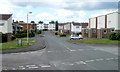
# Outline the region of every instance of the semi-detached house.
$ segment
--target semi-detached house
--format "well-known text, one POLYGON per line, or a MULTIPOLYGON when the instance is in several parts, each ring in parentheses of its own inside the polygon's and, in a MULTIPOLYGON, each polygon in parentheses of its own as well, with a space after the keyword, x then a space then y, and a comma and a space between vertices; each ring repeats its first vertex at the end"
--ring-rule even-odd
POLYGON ((72 22, 68 22, 66 23, 59 23, 58 28, 60 33, 69 33, 69 34, 82 32, 82 28, 87 28, 88 24, 89 23, 82 23, 72 22))
POLYGON ((12 25, 12 14, 0 14, 0 32, 4 34, 6 34, 7 38, 7 41, 10 41, 12 37, 13 30, 12 25))

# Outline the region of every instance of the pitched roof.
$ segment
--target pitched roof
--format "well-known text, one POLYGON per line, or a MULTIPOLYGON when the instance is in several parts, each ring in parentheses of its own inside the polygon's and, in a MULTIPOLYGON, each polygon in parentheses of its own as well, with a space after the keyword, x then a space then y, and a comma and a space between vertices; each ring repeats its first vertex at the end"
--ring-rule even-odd
POLYGON ((13 14, 0 14, 0 20, 8 20, 12 15, 13 14))

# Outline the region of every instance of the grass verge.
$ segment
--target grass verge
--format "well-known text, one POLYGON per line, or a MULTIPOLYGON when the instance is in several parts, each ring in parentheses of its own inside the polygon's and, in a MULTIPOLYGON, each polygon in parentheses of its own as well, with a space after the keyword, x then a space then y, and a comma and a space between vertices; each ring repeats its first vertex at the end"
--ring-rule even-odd
POLYGON ((67 40, 70 42, 80 42, 90 44, 119 44, 120 42, 120 41, 116 40, 103 39, 85 39, 81 40, 67 40))
POLYGON ((0 45, 3 47, 0 47, 0 50, 6 50, 11 49, 24 48, 34 45, 33 44, 37 41, 33 38, 29 38, 29 46, 27 43, 27 38, 16 38, 18 39, 8 42, 4 43, 0 43, 0 45), (18 40, 21 39, 22 39, 22 45, 18 45, 18 40))

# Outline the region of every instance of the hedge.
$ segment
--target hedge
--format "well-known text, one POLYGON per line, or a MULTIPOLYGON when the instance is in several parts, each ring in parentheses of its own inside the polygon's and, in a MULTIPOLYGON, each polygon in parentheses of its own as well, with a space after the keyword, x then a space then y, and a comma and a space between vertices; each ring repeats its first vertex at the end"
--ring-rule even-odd
POLYGON ((109 35, 109 39, 112 40, 120 40, 120 32, 111 32, 109 35))
POLYGON ((55 35, 58 35, 58 32, 55 32, 55 35))
POLYGON ((66 37, 66 34, 60 34, 60 37, 66 37))
POLYGON ((41 34, 42 32, 42 30, 38 30, 37 33, 37 34, 41 34))
MULTIPOLYGON (((27 37, 27 33, 17 33, 19 34, 15 34, 16 39, 17 38, 20 38, 27 37)), ((29 37, 34 37, 35 35, 35 33, 29 33, 29 37)))

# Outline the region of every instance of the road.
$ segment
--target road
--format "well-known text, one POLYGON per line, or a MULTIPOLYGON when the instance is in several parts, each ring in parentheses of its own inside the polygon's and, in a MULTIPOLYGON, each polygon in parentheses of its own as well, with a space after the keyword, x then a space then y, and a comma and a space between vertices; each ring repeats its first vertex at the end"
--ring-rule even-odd
POLYGON ((28 52, 17 53, 5 54, 2 55, 2 64, 3 70, 118 70, 118 49, 116 45, 116 47, 98 46, 82 45, 78 45, 67 42, 68 38, 58 38, 50 33, 51 32, 46 32, 44 33, 45 37, 44 38, 46 42, 46 47, 45 49, 36 51, 28 52))

